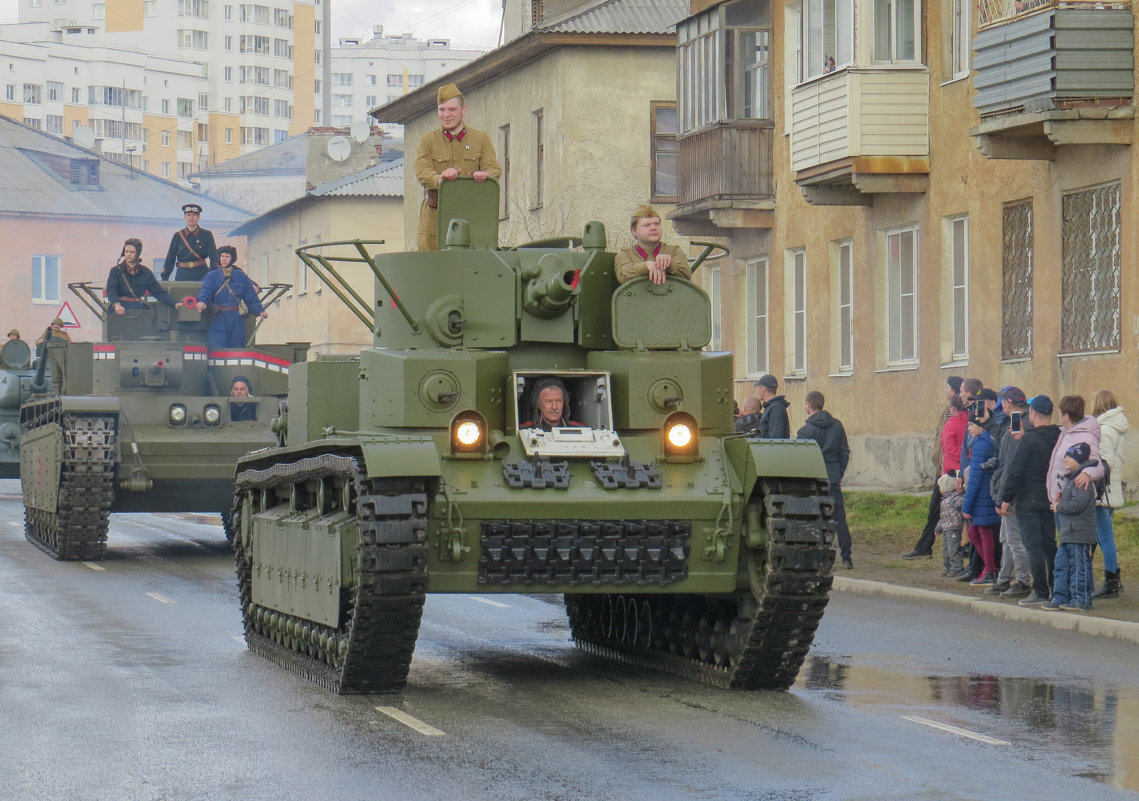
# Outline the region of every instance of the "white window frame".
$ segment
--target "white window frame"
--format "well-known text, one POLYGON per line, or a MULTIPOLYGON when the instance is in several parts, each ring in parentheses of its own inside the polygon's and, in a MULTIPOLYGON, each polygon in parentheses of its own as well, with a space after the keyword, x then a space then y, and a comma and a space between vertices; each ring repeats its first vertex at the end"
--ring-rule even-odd
POLYGON ((920 64, 922 57, 922 46, 921 25, 922 13, 921 0, 872 0, 873 19, 870 36, 874 64, 920 64), (899 6, 908 6, 912 9, 909 34, 913 49, 912 55, 901 52, 900 38, 904 32, 904 20, 899 14, 899 6), (885 16, 885 26, 880 25, 885 16), (885 33, 885 40, 881 39, 885 33))
POLYGON ((967 214, 946 219, 949 246, 948 263, 948 277, 951 290, 951 356, 954 361, 966 361, 969 357, 969 236, 969 220, 967 214))
POLYGON ((61 299, 62 275, 62 256, 55 254, 32 254, 32 302, 36 304, 58 304, 61 299), (54 270, 54 282, 49 279, 48 268, 50 264, 54 270), (54 283, 53 287, 48 284, 54 283))
POLYGON ((950 50, 949 57, 952 79, 955 80, 967 77, 971 70, 971 33, 973 4, 968 0, 954 0, 950 3, 949 38, 948 36, 950 50))
POLYGON ((918 363, 919 331, 918 281, 919 274, 920 231, 918 225, 898 227, 885 232, 885 250, 887 353, 887 362, 889 366, 914 364, 918 363), (908 289, 903 280, 907 271, 905 245, 907 237, 909 241, 908 289), (892 256, 895 241, 897 245, 897 259, 892 256))
POLYGON ((837 335, 835 364, 839 373, 852 373, 854 364, 854 314, 853 293, 854 289, 853 272, 853 240, 847 239, 835 243, 834 255, 835 259, 835 271, 834 280, 836 331, 837 335))
POLYGON ((770 304, 769 261, 766 257, 748 260, 745 264, 747 300, 747 341, 746 352, 748 377, 757 378, 769 371, 770 339, 770 304))
POLYGON ((721 279, 721 269, 717 266, 705 267, 707 271, 706 287, 709 297, 711 312, 711 336, 709 344, 710 350, 718 352, 723 350, 722 302, 721 279))
POLYGON ((837 69, 849 66, 854 63, 854 28, 855 0, 804 0, 802 9, 801 38, 802 68, 799 74, 799 81, 807 80, 837 69), (827 70, 829 57, 835 58, 834 69, 827 70))
POLYGON ((788 358, 785 369, 788 375, 805 376, 807 372, 807 259, 804 247, 786 250, 785 274, 786 306, 788 310, 787 330, 788 358))

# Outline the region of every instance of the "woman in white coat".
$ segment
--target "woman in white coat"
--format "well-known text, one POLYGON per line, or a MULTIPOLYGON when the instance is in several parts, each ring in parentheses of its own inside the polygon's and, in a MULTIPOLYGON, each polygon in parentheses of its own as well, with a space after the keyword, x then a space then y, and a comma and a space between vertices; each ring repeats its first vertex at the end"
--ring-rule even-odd
POLYGON ((1122 486, 1124 435, 1129 430, 1129 422, 1112 391, 1100 390, 1093 397, 1092 412, 1101 426, 1100 457, 1110 470, 1110 479, 1106 491, 1097 503, 1097 541, 1104 558, 1105 582, 1102 588, 1093 594, 1094 598, 1117 598, 1123 587, 1120 578, 1120 572, 1113 530, 1113 512, 1124 505, 1122 486))

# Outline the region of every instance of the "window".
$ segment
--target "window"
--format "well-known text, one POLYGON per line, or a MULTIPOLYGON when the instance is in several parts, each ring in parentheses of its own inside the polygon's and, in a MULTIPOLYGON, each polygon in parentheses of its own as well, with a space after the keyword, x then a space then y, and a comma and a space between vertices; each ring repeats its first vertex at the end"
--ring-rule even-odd
POLYGON ((653 102, 651 106, 651 138, 650 142, 651 174, 651 194, 654 201, 675 201, 677 197, 677 113, 676 104, 671 102, 653 102))
POLYGON ((209 15, 209 4, 208 0, 180 0, 179 5, 179 15, 185 17, 190 17, 204 19, 208 19, 209 15))
POLYGON ((241 127, 242 144, 264 146, 269 144, 269 129, 261 127, 241 127))
POLYGON ((909 363, 917 360, 917 279, 918 257, 918 229, 914 227, 886 232, 887 337, 888 341, 887 358, 889 364, 909 363))
POLYGON ((268 86, 270 82, 270 69, 267 67, 261 67, 241 66, 239 69, 239 83, 246 84, 255 84, 268 86))
POLYGON ((199 93, 197 101, 199 109, 203 111, 207 110, 209 106, 208 97, 208 93, 199 93))
POLYGON ((232 51, 232 36, 227 34, 224 38, 224 49, 227 51, 232 51))
POLYGON ((968 328, 969 322, 968 303, 969 255, 969 222, 966 216, 948 219, 950 250, 949 254, 952 307, 952 360, 967 360, 969 353, 969 343, 968 328))
POLYGON ((378 104, 378 99, 376 95, 365 95, 365 106, 370 109, 375 108, 378 104))
POLYGON ((273 41, 273 55, 278 57, 291 58, 294 50, 288 40, 276 38, 273 41))
POLYGON ((42 120, 38 118, 23 117, 22 121, 23 124, 36 130, 42 130, 42 120))
POLYGON ((425 76, 422 74, 410 74, 407 76, 408 80, 408 88, 417 88, 423 86, 425 82, 425 76))
POLYGON ((224 133, 224 142, 227 144, 232 144, 233 140, 233 128, 225 128, 224 133))
POLYGON ((394 88, 402 88, 403 84, 403 74, 388 74, 386 77, 386 86, 394 88))
POLYGON ((205 31, 186 29, 182 29, 178 31, 179 48, 187 49, 208 50, 208 33, 205 31))
POLYGON ((192 117, 193 113, 194 102, 192 99, 184 98, 177 98, 177 116, 185 118, 192 117))
POLYGON ((274 100, 274 116, 279 118, 290 119, 292 116, 292 107, 287 100, 274 100))
POLYGON ((177 139, 177 146, 180 148, 187 149, 192 148, 193 144, 192 135, 191 131, 176 131, 177 139))
POLYGON ((92 10, 92 20, 101 20, 105 19, 105 3, 93 3, 91 8, 92 10))
POLYGON ((242 4, 240 7, 240 21, 266 25, 270 24, 270 10, 267 6, 248 4, 242 4))
POLYGON ((15 101, 16 97, 16 86, 10 83, 5 86, 5 99, 8 101, 15 101))
POLYGON ((169 116, 171 113, 171 104, 169 99, 163 99, 161 102, 161 114, 169 116))
POLYGON ((161 165, 161 177, 166 178, 170 178, 170 166, 169 162, 163 162, 161 165))
POLYGON ((970 42, 972 6, 967 0, 952 0, 944 6, 949 17, 944 24, 950 35, 946 39, 948 50, 944 61, 948 68, 947 80, 957 78, 965 77, 969 74, 970 68, 971 40, 970 42))
POLYGON ((278 88, 292 88, 292 79, 288 70, 274 69, 273 72, 273 85, 278 88))
POLYGON ((60 299, 61 284, 60 255, 32 255, 32 301, 40 303, 58 303, 60 299))
POLYGON ((240 98, 240 113, 245 113, 263 115, 268 115, 270 106, 269 98, 260 96, 244 96, 240 98))
POLYGON ((223 15, 225 20, 229 21, 233 19, 233 9, 232 5, 224 5, 224 13, 223 15))
POLYGON ((26 104, 40 104, 42 101, 42 86, 38 84, 29 84, 25 83, 23 86, 23 102, 26 104))
POLYGON ((1033 246, 1033 225, 1031 200, 1004 206, 1002 213, 1002 360, 1029 358, 1032 354, 1033 246))
POLYGON ((353 73, 333 73, 331 74, 333 88, 337 88, 352 87, 353 83, 353 73))
POLYGON ((771 117, 770 98, 770 0, 737 0, 717 7, 678 25, 679 127, 681 132, 696 130, 715 122, 728 119, 767 119, 771 117))
POLYGON ((170 131, 161 131, 161 143, 163 147, 170 147, 170 131))
POLYGON ((798 79, 805 80, 849 65, 853 62, 854 0, 804 0, 801 50, 803 61, 798 79))
POLYGON ((156 17, 158 13, 157 4, 158 6, 158 0, 144 0, 144 17, 156 17))
POLYGON ((65 85, 61 82, 51 81, 47 81, 46 85, 47 89, 47 101, 57 101, 62 102, 65 94, 65 85))
POLYGON ((747 373, 752 376, 759 376, 769 371, 769 290, 768 259, 762 258, 749 261, 745 264, 747 287, 747 373))
POLYGON ((806 315, 807 303, 806 264, 805 249, 788 250, 785 274, 786 294, 791 303, 790 329, 788 338, 790 347, 789 362, 786 366, 793 375, 806 375, 807 322, 806 315))
POLYGON ((852 259, 853 243, 848 240, 837 243, 833 249, 834 267, 833 282, 837 323, 836 327, 837 339, 837 354, 836 367, 839 372, 850 372, 853 368, 853 270, 852 259))
POLYGON ((353 104, 353 94, 332 94, 332 105, 344 108, 350 108, 353 104))
POLYGON ((141 107, 141 92, 137 90, 131 90, 118 87, 90 86, 88 90, 88 105, 100 105, 133 108, 137 109, 141 107))
POLYGON ((708 267, 707 288, 710 303, 711 323, 712 328, 709 349, 713 351, 723 351, 722 330, 721 276, 719 267, 708 267))
POLYGON ((288 131, 283 129, 274 129, 274 140, 273 138, 274 144, 279 144, 283 142, 289 138, 288 131))
POLYGON ((919 29, 920 15, 919 0, 874 0, 873 47, 875 63, 917 62, 920 56, 918 45, 920 41, 919 29))
POLYGON ((1063 195, 1062 250, 1061 353, 1118 350, 1121 346, 1120 272, 1121 266, 1121 194, 1119 182, 1063 195))
POLYGON ((532 208, 536 209, 541 207, 543 202, 544 156, 544 110, 534 111, 535 129, 535 179, 532 208))
POLYGON ((239 52, 245 54, 257 54, 268 55, 270 51, 270 37, 266 36, 250 35, 243 35, 239 37, 239 52))
POLYGON ((71 91, 71 102, 77 104, 81 103, 82 91, 79 87, 73 87, 71 91))
POLYGON ((511 158, 510 145, 510 125, 500 126, 500 147, 502 172, 500 180, 500 208, 499 213, 500 219, 508 219, 510 211, 510 199, 509 195, 511 158))
POLYGON ((367 85, 372 86, 377 86, 377 75, 366 75, 366 81, 367 85))
POLYGON ((58 115, 50 115, 46 115, 46 125, 45 129, 47 133, 63 136, 63 117, 58 115))
POLYGON ((293 19, 286 9, 275 8, 273 11, 273 24, 277 27, 292 29, 293 19))

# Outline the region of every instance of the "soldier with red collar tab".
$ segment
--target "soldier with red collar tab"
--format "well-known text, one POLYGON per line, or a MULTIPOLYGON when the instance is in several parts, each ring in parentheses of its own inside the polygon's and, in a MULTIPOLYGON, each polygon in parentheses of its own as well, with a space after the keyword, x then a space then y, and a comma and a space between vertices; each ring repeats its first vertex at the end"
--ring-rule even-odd
POLYGON ((624 283, 634 278, 647 275, 654 284, 664 284, 667 275, 675 275, 691 279, 691 272, 686 255, 681 247, 662 243, 663 229, 660 216, 650 205, 640 205, 633 214, 630 230, 635 240, 634 244, 619 251, 616 255, 614 265, 618 282, 624 283))
POLYGON ((416 178, 426 192, 420 208, 417 239, 419 251, 438 250, 437 234, 438 220, 438 188, 443 181, 453 181, 460 177, 471 177, 477 182, 484 182, 489 178, 497 180, 502 174, 491 138, 484 132, 467 127, 464 122, 468 109, 458 86, 451 82, 437 91, 437 113, 442 127, 423 135, 418 142, 415 164, 416 178))

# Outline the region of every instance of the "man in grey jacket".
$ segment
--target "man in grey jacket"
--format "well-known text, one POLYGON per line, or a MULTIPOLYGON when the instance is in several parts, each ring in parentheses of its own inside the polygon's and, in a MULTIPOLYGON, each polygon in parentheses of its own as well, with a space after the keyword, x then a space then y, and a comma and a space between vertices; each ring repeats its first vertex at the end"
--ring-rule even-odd
MULTIPOLYGON (((1003 547, 1000 572, 994 585, 986 590, 986 594, 1000 595, 1006 598, 1022 598, 1029 594, 1031 587, 1031 575, 1028 565, 1028 556, 1022 542, 1014 507, 1002 514, 1001 531, 1001 540, 1003 547)), ((1029 407, 1024 393, 1019 387, 1009 386, 1002 391, 1001 406, 1008 420, 1019 419, 1019 429, 1011 430, 1011 423, 1006 423, 998 440, 997 465, 991 476, 990 493, 999 503, 1004 494, 1006 469, 1012 459, 1024 433, 1033 427, 1028 414, 1029 407)))

